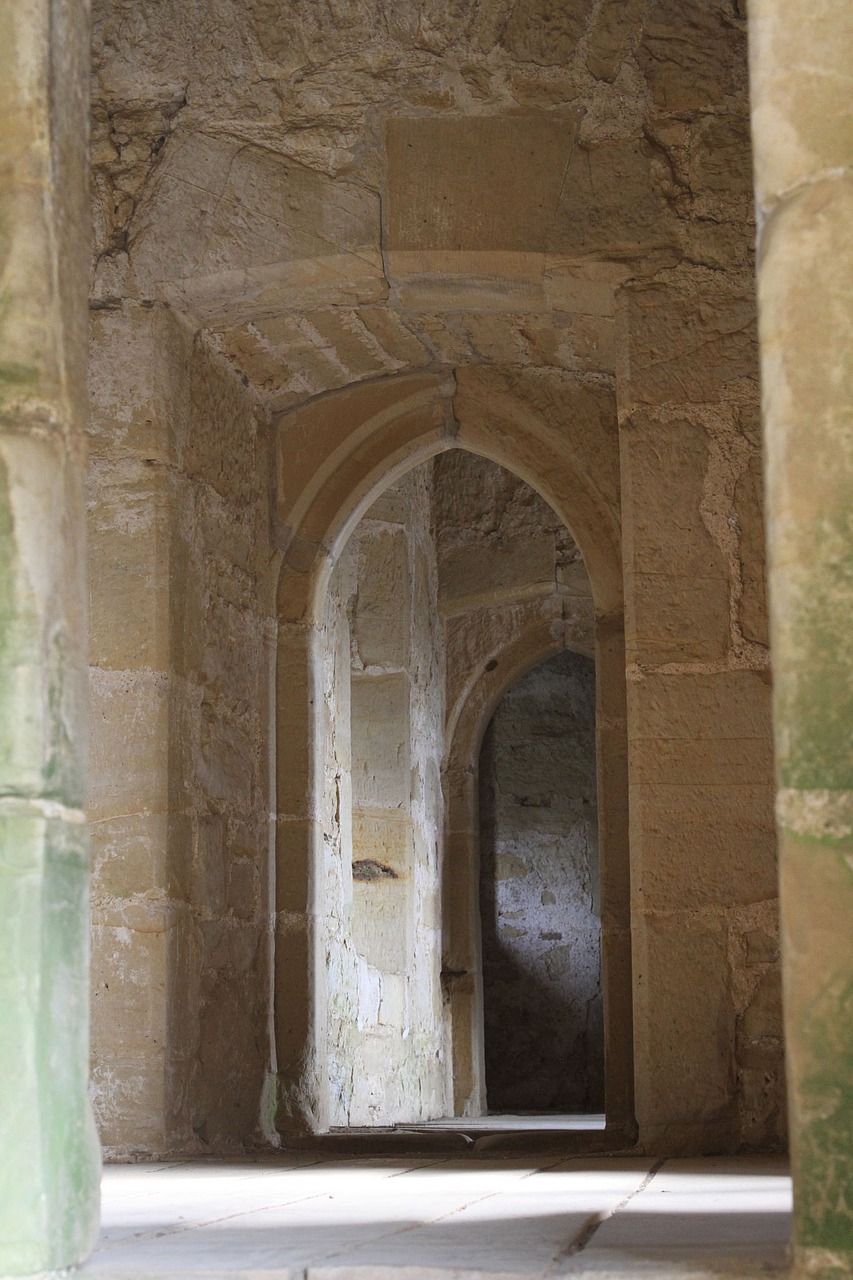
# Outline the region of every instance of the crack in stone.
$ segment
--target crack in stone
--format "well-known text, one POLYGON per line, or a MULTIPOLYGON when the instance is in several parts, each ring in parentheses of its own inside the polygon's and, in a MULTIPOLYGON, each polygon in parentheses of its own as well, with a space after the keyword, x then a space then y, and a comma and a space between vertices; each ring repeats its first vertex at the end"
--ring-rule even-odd
POLYGON ((544 1280, 549 1277, 565 1274, 560 1270, 561 1264, 574 1257, 586 1249, 602 1225, 622 1211, 632 1200, 646 1190, 658 1172, 666 1162, 666 1158, 661 1158, 652 1167, 637 1187, 627 1195, 611 1209, 592 1215, 586 1222, 580 1231, 563 1250, 556 1255, 542 1274, 544 1280))

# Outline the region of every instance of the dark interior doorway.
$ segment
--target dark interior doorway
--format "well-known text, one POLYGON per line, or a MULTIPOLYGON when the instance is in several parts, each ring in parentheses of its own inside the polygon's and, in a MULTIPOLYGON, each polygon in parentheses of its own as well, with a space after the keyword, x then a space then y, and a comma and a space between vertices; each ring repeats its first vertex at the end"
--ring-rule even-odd
POLYGON ((482 925, 486 1091, 489 1112, 533 1112, 594 1113, 604 1111, 604 1077, 595 737, 595 661, 577 652, 564 651, 528 672, 502 698, 486 732, 480 756, 481 903, 482 925))

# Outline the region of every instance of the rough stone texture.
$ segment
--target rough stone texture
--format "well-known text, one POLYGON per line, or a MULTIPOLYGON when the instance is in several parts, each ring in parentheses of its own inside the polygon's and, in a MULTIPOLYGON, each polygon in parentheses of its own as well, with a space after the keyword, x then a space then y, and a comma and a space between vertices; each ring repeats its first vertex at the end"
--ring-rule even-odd
POLYGON ((271 627, 270 549, 264 495, 267 460, 266 416, 248 400, 239 382, 161 307, 94 311, 90 507, 91 690, 94 726, 89 803, 93 835, 93 1098, 108 1153, 227 1149, 253 1140, 258 1134, 268 1049, 264 1036, 269 1000, 267 913, 271 627))
POLYGON ((326 795, 335 799, 324 812, 325 873, 323 927, 330 970, 327 1063, 331 1127, 423 1121, 445 1114, 440 968, 440 881, 443 819, 440 780, 444 707, 444 651, 442 627, 436 625, 437 582, 435 542, 432 533, 432 468, 428 463, 410 473, 373 503, 352 534, 330 580, 324 632, 326 795))
MULTIPOLYGON (((262 518, 274 484, 274 538, 282 558, 278 651, 276 1010, 280 1119, 323 1128, 316 1072, 326 1045, 325 960, 317 899, 325 856, 318 748, 318 628, 328 563, 378 490, 409 466, 456 444, 506 465, 547 499, 581 548, 593 598, 569 606, 575 561, 560 566, 550 522, 519 535, 504 568, 521 592, 492 612, 485 597, 505 589, 479 549, 460 546, 447 555, 448 725, 509 634, 560 644, 577 624, 610 661, 600 706, 602 841, 620 845, 618 884, 601 936, 618 940, 623 1024, 632 1020, 625 790, 632 784, 630 876, 634 910, 634 1060, 642 1141, 663 1150, 691 1151, 777 1142, 779 1038, 768 1031, 774 1007, 743 939, 771 925, 774 897, 756 396, 744 12, 730 0, 615 5, 530 3, 285 5, 197 0, 185 5, 97 0, 94 48, 95 300, 102 316, 167 308, 185 322, 209 371, 231 366, 228 407, 210 409, 207 434, 182 457, 162 462, 162 486, 145 510, 150 548, 184 545, 174 531, 196 486, 262 518), (272 413, 278 442, 274 465, 243 485, 240 421, 263 408, 272 413), (726 1033, 704 1038, 687 1027, 691 982, 726 1033), (687 723, 703 681, 714 685, 712 729, 687 723), (668 927, 698 939, 681 972, 669 962, 668 927), (630 762, 625 766, 622 606, 627 612, 630 762), (755 728, 742 737, 725 727, 738 718, 745 682, 755 728), (647 729, 662 681, 671 690, 654 734, 647 729), (707 1076, 698 1114, 685 1080, 707 1076)), ((201 643, 163 624, 172 599, 149 633, 125 607, 116 631, 138 664, 124 685, 141 740, 165 742, 178 707, 191 747, 170 784, 168 841, 196 813, 237 813, 257 784, 245 729, 263 702, 233 673, 202 687, 203 655, 174 677, 180 646, 201 643), (221 687, 226 704, 213 712, 205 699, 221 687)), ((149 379, 169 419, 188 413, 165 350, 162 376, 149 379)), ((380 600, 373 623, 363 616, 364 644, 400 646, 399 627, 380 600)), ((151 413, 127 414, 128 388, 112 429, 143 439, 151 413)), ((185 916, 197 892, 219 894, 217 878, 171 896, 185 916)), ((146 579, 146 557, 127 556, 126 592, 146 579)), ((240 636, 228 595, 210 625, 240 636)), ((207 531, 221 567, 246 554, 207 531)), ((203 600, 198 561, 188 558, 188 595, 203 600)), ((400 848, 399 829, 382 818, 380 846, 400 848)), ((359 880, 359 892, 391 893, 392 879, 359 880)), ((205 836, 216 850, 231 841, 213 823, 205 836)), ((633 1106, 627 1068, 622 1111, 633 1106)))
POLYGON ((501 653, 518 638, 542 623, 553 630, 557 645, 561 636, 588 654, 594 649, 594 613, 586 570, 578 548, 555 512, 533 489, 504 468, 458 449, 440 456, 435 463, 435 521, 439 576, 439 604, 446 632, 448 723, 455 723, 473 681, 491 660, 500 666, 501 653))
MULTIPOLYGON (((92 68, 94 262, 93 673, 99 971, 123 972, 113 1019, 105 985, 98 994, 120 1071, 104 1092, 138 1120, 142 1151, 236 1145, 286 1115, 305 1043, 324 1018, 315 905, 323 845, 317 774, 316 619, 331 557, 381 486, 455 443, 507 465, 540 492, 578 538, 595 602, 598 652, 611 662, 599 692, 601 839, 626 839, 624 793, 630 784, 634 1045, 640 1139, 648 1149, 693 1151, 778 1142, 781 1113, 761 531, 744 0, 432 3, 96 0, 92 68), (282 562, 275 690, 272 572, 282 562), (625 760, 623 598, 628 659, 630 758, 625 760), (269 1039, 298 1046, 288 1062, 266 1049, 269 1039), (277 453, 266 447, 267 413, 276 415, 277 453), (278 858, 264 861, 275 809, 278 858), (356 389, 374 405, 354 414, 356 389)), ((85 7, 24 0, 2 17, 2 453, 7 557, 5 879, 21 938, 39 938, 44 965, 21 976, 22 948, 13 950, 6 1078, 31 1091, 13 1115, 4 1210, 29 1236, 10 1269, 77 1260, 90 1233, 94 1155, 82 1099, 84 856, 80 843, 81 476, 86 364, 83 348, 85 7)), ((761 305, 785 916, 783 928, 797 1184, 797 1265, 810 1274, 850 1272, 850 919, 849 486, 850 10, 838 0, 755 0, 750 9, 761 264, 761 305)), ((533 537, 506 561, 538 600, 549 540, 533 537)), ((618 933, 626 988, 628 858, 622 860, 619 922, 602 917, 602 939, 618 933)), ((462 560, 448 577, 448 599, 466 600, 462 560)))
MULTIPOLYGON (((534 665, 567 648, 602 659, 596 678, 602 695, 596 719, 596 768, 603 792, 600 893, 596 908, 602 919, 602 963, 608 975, 605 1010, 607 1115, 611 1131, 629 1142, 633 1135, 630 930, 628 917, 625 774, 624 656, 618 619, 596 617, 590 580, 578 548, 562 520, 538 493, 504 468, 462 451, 450 451, 436 459, 434 496, 439 560, 439 600, 447 641, 448 712, 444 780, 447 825, 444 875, 443 981, 445 989, 445 1052, 455 1114, 478 1117, 486 1105, 482 932, 479 867, 482 847, 476 777, 482 739, 497 703, 534 665)), ((607 454, 601 437, 582 411, 574 428, 591 443, 590 456, 607 454)), ((543 492, 578 493, 571 485, 542 475, 543 492)), ((564 519, 578 520, 577 505, 566 505, 564 519)), ((590 402, 581 396, 575 403, 588 411, 590 402)), ((549 979, 543 966, 538 976, 547 987, 549 979)))
POLYGON ((529 672, 503 697, 491 721, 480 757, 481 878, 486 1088, 489 1111, 600 1111, 604 1109, 595 732, 595 671, 592 659, 566 651, 529 672))
MULTIPOLYGON (((850 177, 851 133, 849 45, 853 29, 849 7, 829 0, 811 7, 760 0, 751 9, 754 38, 751 43, 757 200, 761 225, 759 292, 770 575, 781 870, 782 933, 795 1199, 794 1261, 797 1274, 835 1278, 853 1271, 853 1005, 850 998, 853 964, 853 748, 851 729, 850 567, 852 546, 850 521, 853 382, 847 333, 853 320, 853 184, 850 177)), ((761 1008, 772 1008, 777 996, 770 987, 761 1008)))
POLYGON ((88 1023, 86 988, 89 865, 88 832, 83 811, 85 779, 85 573, 82 433, 85 421, 85 261, 87 242, 85 203, 87 5, 32 3, 5 7, 0 21, 0 564, 0 1007, 0 1070, 4 1080, 0 1117, 0 1273, 16 1275, 70 1267, 85 1259, 97 1232, 99 1152, 86 1090, 88 1023))
POLYGON ((757 357, 749 226, 751 209, 746 143, 747 101, 743 14, 732 4, 676 4, 657 0, 649 8, 636 57, 652 94, 651 137, 670 162, 670 200, 680 219, 683 255, 675 267, 624 286, 617 303, 617 393, 620 417, 629 705, 633 930, 635 938, 635 1056, 638 1121, 650 1148, 692 1150, 701 1134, 725 1147, 778 1144, 785 1132, 780 1027, 752 1036, 748 1005, 756 995, 757 976, 746 966, 744 933, 757 920, 772 921, 776 891, 763 568, 755 553, 761 539, 760 446, 757 430, 757 357), (693 991, 718 1030, 704 1039, 687 1022, 686 991, 693 991), (675 928, 693 942, 680 966, 666 963, 675 928), (688 1091, 687 1079, 703 1079, 702 1091, 688 1091))
POLYGON ((754 437, 754 347, 749 299, 706 294, 700 303, 685 301, 680 289, 638 286, 625 289, 622 316, 624 372, 620 384, 626 586, 632 829, 632 894, 638 959, 638 1114, 650 1144, 691 1147, 700 1132, 715 1132, 720 1144, 778 1144, 784 1132, 780 1026, 760 1038, 765 1096, 755 1098, 755 1054, 747 1033, 734 1034, 756 982, 742 971, 742 930, 754 911, 772 912, 777 892, 769 718, 768 658, 762 626, 763 579, 750 558, 762 520, 755 479, 758 443, 754 437), (707 994, 706 1018, 715 1018, 719 1033, 707 1041, 674 1028, 683 1024, 687 987, 707 994), (695 937, 682 966, 666 966, 675 918, 687 937, 695 937), (687 1062, 702 1059, 703 1093, 687 1092, 687 1062))

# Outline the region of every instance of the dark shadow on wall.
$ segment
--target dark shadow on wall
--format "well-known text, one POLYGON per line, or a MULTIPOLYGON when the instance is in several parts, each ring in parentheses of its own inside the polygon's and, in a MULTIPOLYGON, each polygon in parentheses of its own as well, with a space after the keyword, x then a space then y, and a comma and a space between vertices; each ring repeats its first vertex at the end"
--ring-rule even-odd
POLYGON ((480 760, 481 897, 486 1085, 489 1111, 600 1112, 604 1110, 603 1037, 598 869, 595 733, 595 667, 591 658, 567 650, 526 674, 502 699, 485 734, 480 760))

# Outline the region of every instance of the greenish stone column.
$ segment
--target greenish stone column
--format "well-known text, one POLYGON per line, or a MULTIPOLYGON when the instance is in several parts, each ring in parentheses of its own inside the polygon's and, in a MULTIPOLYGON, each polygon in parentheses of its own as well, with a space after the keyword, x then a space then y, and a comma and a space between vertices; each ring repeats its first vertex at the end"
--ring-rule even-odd
POLYGON ((88 1060, 88 845, 84 813, 85 719, 85 568, 82 434, 86 407, 88 15, 82 0, 16 0, 0 7, 0 1275, 20 1275, 68 1267, 87 1256, 97 1232, 99 1153, 86 1092, 88 1060))
POLYGON ((750 0, 753 133, 760 235, 759 291, 772 627, 786 1039, 795 1200, 794 1261, 797 1275, 842 1279, 853 1274, 853 342, 853 9, 847 0, 750 0))

